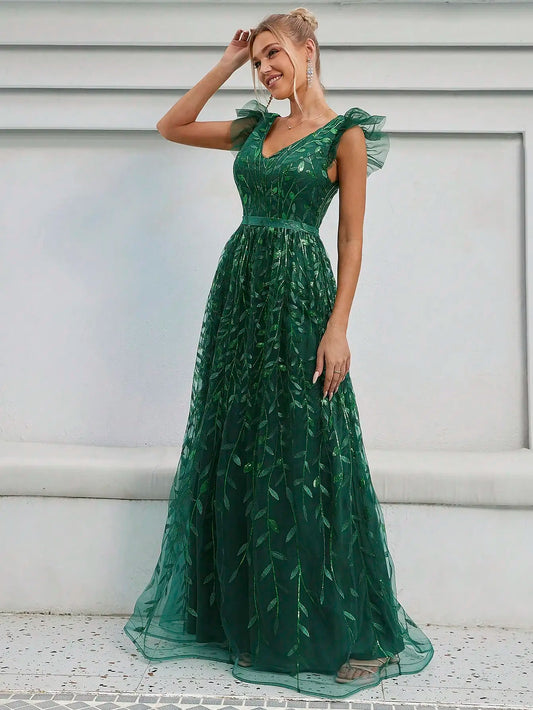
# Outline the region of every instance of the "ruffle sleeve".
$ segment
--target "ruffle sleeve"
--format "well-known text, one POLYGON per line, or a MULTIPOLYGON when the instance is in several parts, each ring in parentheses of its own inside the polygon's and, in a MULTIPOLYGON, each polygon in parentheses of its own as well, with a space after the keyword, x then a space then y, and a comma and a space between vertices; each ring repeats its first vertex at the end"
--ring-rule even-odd
POLYGON ((386 116, 378 115, 373 115, 358 107, 354 107, 347 110, 341 123, 336 138, 332 143, 332 151, 330 155, 330 162, 332 162, 335 156, 338 143, 344 131, 353 126, 360 126, 363 131, 365 138, 367 154, 367 176, 377 170, 382 168, 384 164, 390 148, 390 139, 389 134, 382 130, 386 120, 386 116))
POLYGON ((233 120, 230 127, 231 151, 234 154, 238 153, 251 133, 268 112, 266 106, 255 99, 251 99, 242 107, 236 109, 237 118, 233 120))

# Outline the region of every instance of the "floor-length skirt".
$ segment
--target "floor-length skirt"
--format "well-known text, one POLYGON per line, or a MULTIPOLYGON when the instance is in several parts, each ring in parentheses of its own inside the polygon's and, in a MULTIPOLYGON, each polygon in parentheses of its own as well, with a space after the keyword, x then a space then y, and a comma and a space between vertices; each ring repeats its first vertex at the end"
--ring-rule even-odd
POLYGON ((335 301, 336 285, 329 257, 320 238, 302 229, 241 224, 223 247, 208 297, 195 362, 189 414, 181 454, 172 486, 159 558, 149 583, 139 597, 124 630, 147 659, 159 661, 189 657, 211 659, 230 664, 233 675, 240 680, 282 686, 313 695, 341 698, 380 682, 383 678, 421 671, 433 657, 432 643, 397 601, 394 568, 388 548, 382 512, 373 487, 364 448, 359 413, 349 372, 332 399, 323 397, 324 374, 313 384, 317 350, 335 301), (344 684, 335 681, 336 672, 349 657, 369 659, 398 656, 376 673, 344 684), (239 653, 251 655, 251 666, 238 665, 239 653))

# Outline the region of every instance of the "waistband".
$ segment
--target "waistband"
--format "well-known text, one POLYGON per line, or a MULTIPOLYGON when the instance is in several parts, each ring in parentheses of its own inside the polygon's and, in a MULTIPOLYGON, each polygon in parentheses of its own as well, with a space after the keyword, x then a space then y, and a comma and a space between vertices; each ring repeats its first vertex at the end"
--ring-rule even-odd
POLYGON ((319 237, 319 230, 316 226, 308 224, 298 220, 273 218, 267 216, 247 215, 243 215, 242 220, 242 224, 253 225, 261 225, 269 227, 276 227, 283 228, 285 227, 299 229, 309 232, 319 237))

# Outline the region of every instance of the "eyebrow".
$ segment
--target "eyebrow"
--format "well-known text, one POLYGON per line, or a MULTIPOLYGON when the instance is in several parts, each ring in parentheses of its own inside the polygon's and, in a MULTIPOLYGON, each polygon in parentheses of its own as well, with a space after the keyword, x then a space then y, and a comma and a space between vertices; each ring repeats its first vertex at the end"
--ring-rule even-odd
MULTIPOLYGON (((264 47, 262 51, 263 53, 271 46, 275 44, 277 44, 277 42, 272 42, 264 47)), ((254 61, 258 58, 254 56, 252 57, 252 61, 254 61)))

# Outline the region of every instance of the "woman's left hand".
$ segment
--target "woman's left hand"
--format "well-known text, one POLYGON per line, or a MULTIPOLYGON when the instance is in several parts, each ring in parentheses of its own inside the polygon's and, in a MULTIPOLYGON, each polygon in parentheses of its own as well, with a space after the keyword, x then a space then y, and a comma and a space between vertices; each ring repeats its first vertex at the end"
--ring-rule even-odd
POLYGON ((346 336, 346 331, 341 327, 329 323, 317 349, 317 355, 315 372, 313 378, 313 385, 322 373, 325 366, 325 376, 323 393, 323 397, 328 396, 330 400, 339 387, 340 383, 344 380, 350 366, 351 355, 346 336))

